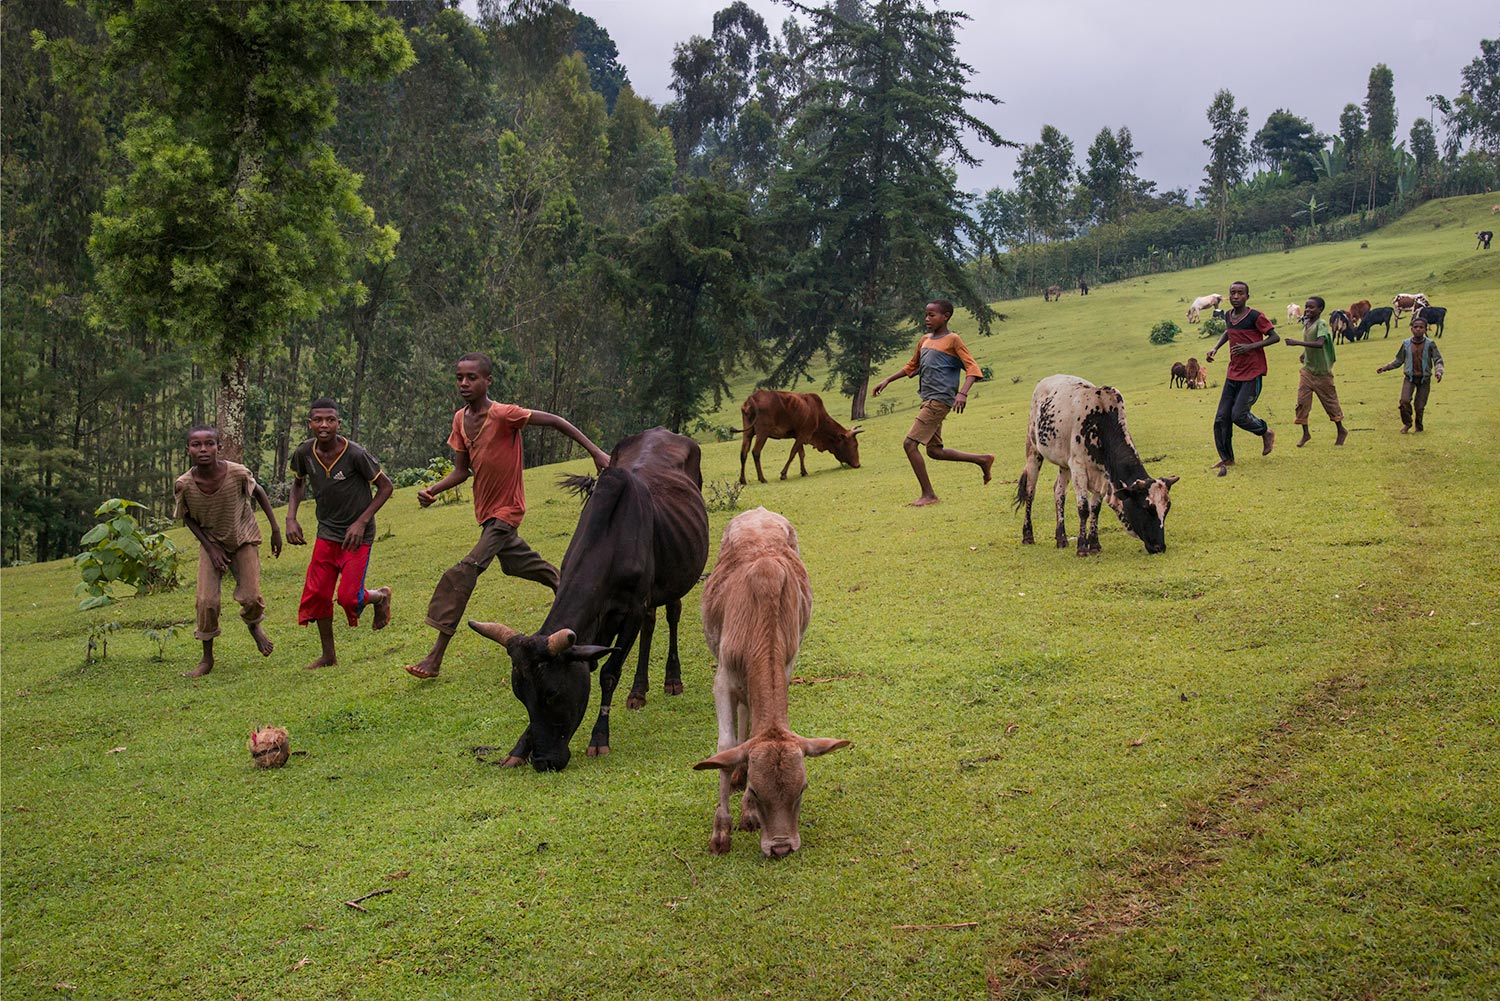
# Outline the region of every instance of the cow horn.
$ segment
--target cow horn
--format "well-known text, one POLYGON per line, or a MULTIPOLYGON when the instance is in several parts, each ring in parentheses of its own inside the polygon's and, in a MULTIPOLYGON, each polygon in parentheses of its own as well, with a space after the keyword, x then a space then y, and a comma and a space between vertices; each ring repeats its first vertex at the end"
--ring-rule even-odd
POLYGON ((1173 476, 1162 478, 1162 482, 1168 487, 1173 485, 1180 480, 1180 476, 1173 476))
POLYGON ((862 426, 855 426, 850 430, 851 436, 856 436, 862 432, 862 426))
POLYGON ((550 654, 556 655, 573 646, 576 639, 575 633, 570 629, 561 629, 550 635, 547 640, 547 648, 550 654))
POLYGON ((472 630, 500 644, 504 645, 521 634, 507 625, 497 622, 479 622, 469 619, 468 624, 472 630))

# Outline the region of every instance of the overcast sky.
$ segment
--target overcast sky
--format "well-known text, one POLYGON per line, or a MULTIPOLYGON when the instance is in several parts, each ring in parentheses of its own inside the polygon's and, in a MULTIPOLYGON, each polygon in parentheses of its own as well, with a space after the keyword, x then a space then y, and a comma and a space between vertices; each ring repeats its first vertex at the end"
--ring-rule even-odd
MULTIPOLYGON (((979 106, 979 115, 1009 141, 1035 143, 1044 124, 1053 124, 1071 139, 1080 162, 1100 128, 1129 126, 1141 155, 1138 172, 1164 189, 1186 187, 1191 198, 1204 177, 1206 111, 1217 89, 1228 88, 1249 112, 1251 136, 1275 109, 1284 107, 1332 135, 1346 103, 1363 104, 1370 69, 1382 61, 1393 70, 1398 114, 1397 139, 1405 139, 1414 118, 1431 116, 1427 94, 1456 95, 1462 68, 1479 55, 1480 38, 1500 38, 1500 13, 1484 0, 1261 0, 1236 5, 1213 0, 1158 0, 1132 3, 1115 0, 985 0, 941 5, 971 15, 959 34, 959 57, 976 70, 969 89, 994 94, 1003 104, 979 106)), ((694 35, 710 35, 713 14, 730 0, 572 0, 573 8, 595 19, 612 36, 635 91, 661 104, 670 100, 670 63, 674 46, 694 35)), ((1015 151, 970 146, 983 165, 960 173, 960 187, 974 191, 1014 186, 1015 151)), ((747 0, 776 35, 790 10, 772 0, 747 0)))

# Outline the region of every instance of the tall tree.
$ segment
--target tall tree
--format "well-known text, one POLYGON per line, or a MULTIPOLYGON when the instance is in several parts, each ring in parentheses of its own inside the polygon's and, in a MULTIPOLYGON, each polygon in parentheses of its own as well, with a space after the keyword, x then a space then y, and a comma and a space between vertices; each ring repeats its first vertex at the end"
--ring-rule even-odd
POLYGON ((1455 111, 1462 123, 1462 130, 1481 148, 1491 154, 1500 154, 1500 38, 1480 40, 1481 54, 1473 59, 1461 72, 1462 89, 1455 103, 1455 111))
POLYGON ((974 68, 956 58, 957 28, 968 18, 963 13, 928 9, 919 0, 880 0, 857 17, 793 3, 810 21, 811 53, 828 60, 831 72, 810 84, 797 100, 801 111, 787 136, 791 167, 783 176, 771 208, 788 246, 796 248, 787 267, 774 278, 771 298, 781 310, 775 318, 784 358, 770 378, 780 384, 804 373, 813 354, 827 350, 841 389, 852 397, 852 418, 862 419, 872 368, 908 345, 922 304, 936 296, 955 300, 973 313, 983 334, 995 317, 965 265, 972 246, 988 246, 984 230, 969 212, 968 197, 958 190, 954 164, 978 164, 964 143, 966 131, 988 145, 1004 145, 1004 139, 968 108, 997 101, 993 96, 966 88, 974 68))
POLYGON ((1366 128, 1364 139, 1365 152, 1364 163, 1369 181, 1367 207, 1373 209, 1376 203, 1377 186, 1384 173, 1389 173, 1393 158, 1392 150, 1397 122, 1397 112, 1395 104, 1393 72, 1383 63, 1379 63, 1370 71, 1364 105, 1366 128))
POLYGON ((1113 134, 1107 127, 1101 129, 1091 144, 1086 157, 1086 165, 1079 171, 1079 180, 1088 195, 1091 215, 1095 222, 1103 224, 1117 221, 1130 210, 1139 179, 1134 172, 1140 155, 1134 148, 1132 136, 1128 128, 1122 127, 1113 134))
POLYGON ((629 85, 628 72, 618 60, 618 49, 608 32, 591 17, 580 13, 572 32, 571 45, 584 56, 592 87, 604 97, 607 109, 612 112, 621 89, 629 85))
POLYGON ((1221 243, 1227 238, 1229 191, 1243 179, 1248 157, 1246 138, 1248 131, 1248 108, 1236 108, 1233 94, 1228 89, 1220 89, 1206 111, 1212 134, 1202 142, 1211 152, 1209 163, 1205 166, 1206 182, 1200 190, 1212 200, 1216 221, 1216 240, 1221 243))
POLYGON ((1327 137, 1320 135, 1311 123, 1285 109, 1278 108, 1267 119, 1265 123, 1251 140, 1250 158, 1272 170, 1291 174, 1298 183, 1314 181, 1316 174, 1314 158, 1327 141, 1327 137))
POLYGON ((1069 193, 1075 170, 1073 142, 1053 125, 1045 124, 1042 129, 1037 143, 1026 146, 1022 151, 1014 175, 1027 210, 1027 217, 1032 232, 1048 240, 1055 240, 1067 235, 1069 193))
POLYGON ((1415 168, 1419 177, 1425 178, 1431 174, 1439 162, 1435 131, 1431 123, 1425 118, 1418 117, 1413 123, 1409 133, 1409 150, 1415 161, 1415 168))
POLYGON ((762 18, 742 0, 737 0, 714 15, 711 37, 694 36, 675 47, 670 86, 677 98, 662 110, 676 143, 678 166, 684 175, 707 176, 718 173, 727 180, 744 180, 745 158, 749 156, 752 179, 763 178, 759 154, 763 149, 758 120, 765 115, 755 100, 757 79, 773 53, 770 34, 762 18), (742 129, 750 143, 740 143, 742 129))
POLYGON ((398 234, 377 224, 358 194, 359 177, 340 165, 322 137, 333 121, 337 78, 378 78, 400 72, 414 57, 399 25, 371 5, 221 0, 184 5, 166 0, 90 0, 88 7, 109 34, 104 69, 110 83, 129 90, 134 108, 118 147, 126 165, 124 176, 108 190, 90 241, 101 294, 97 321, 160 331, 189 345, 220 374, 218 420, 229 457, 242 455, 250 359, 277 341, 292 319, 315 316, 345 298, 360 299, 366 292, 351 276, 352 257, 388 258, 398 234))

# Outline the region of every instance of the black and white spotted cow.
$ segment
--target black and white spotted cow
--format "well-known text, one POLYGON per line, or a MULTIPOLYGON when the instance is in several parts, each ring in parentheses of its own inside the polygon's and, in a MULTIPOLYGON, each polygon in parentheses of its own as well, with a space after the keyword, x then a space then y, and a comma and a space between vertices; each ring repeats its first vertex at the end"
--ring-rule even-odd
POLYGON ((1098 520, 1101 498, 1113 508, 1128 533, 1142 541, 1148 553, 1165 552, 1164 522, 1170 508, 1169 489, 1180 477, 1152 478, 1146 471, 1128 434, 1122 395, 1112 387, 1098 387, 1078 377, 1060 374, 1041 380, 1034 391, 1026 443, 1026 464, 1020 477, 1015 506, 1026 511, 1022 543, 1034 543, 1031 510, 1043 459, 1060 466, 1054 489, 1056 512, 1056 546, 1064 549, 1069 542, 1064 523, 1064 505, 1070 477, 1076 493, 1080 528, 1077 539, 1077 556, 1099 553, 1098 520))

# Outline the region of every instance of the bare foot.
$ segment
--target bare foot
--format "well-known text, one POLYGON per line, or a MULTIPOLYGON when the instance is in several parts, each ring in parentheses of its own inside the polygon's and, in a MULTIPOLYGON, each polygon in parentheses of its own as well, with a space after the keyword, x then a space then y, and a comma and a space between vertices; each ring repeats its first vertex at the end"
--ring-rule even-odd
POLYGON ((326 667, 334 666, 337 662, 336 657, 330 657, 320 656, 309 664, 305 665, 304 670, 314 670, 326 667))
POLYGON ((1402 434, 1410 434, 1410 426, 1403 426, 1400 432, 1402 434))
POLYGON ((987 484, 992 481, 991 471, 995 457, 991 454, 987 454, 982 457, 980 464, 983 475, 983 483, 987 484))
POLYGON ((939 498, 935 496, 923 496, 912 502, 907 506, 918 507, 931 505, 939 502, 939 498))
POLYGON ((1337 433, 1335 441, 1335 446, 1340 446, 1344 444, 1347 437, 1347 430, 1340 428, 1337 433))
POLYGON ((261 655, 267 657, 271 655, 274 649, 274 645, 263 629, 260 623, 256 623, 249 626, 249 630, 261 655))
POLYGON ((434 679, 439 675, 440 661, 435 660, 430 654, 421 661, 414 665, 406 665, 404 669, 414 677, 424 680, 434 679))
POLYGON ((1311 439, 1311 435, 1305 432, 1303 436, 1297 443, 1297 447, 1304 447, 1311 439))
POLYGON ((1263 455, 1267 455, 1271 454, 1274 444, 1275 436, 1274 432, 1268 428, 1263 437, 1263 455))
POLYGON ((1227 476, 1228 467, 1227 464, 1220 464, 1216 475, 1219 477, 1223 477, 1227 476))
POLYGON ((195 678, 204 676, 211 672, 214 663, 212 659, 204 659, 192 670, 188 672, 184 672, 182 676, 188 678, 195 678))
POLYGON ((377 631, 386 627, 391 619, 393 592, 390 587, 383 587, 367 593, 372 599, 373 612, 372 629, 377 631))

